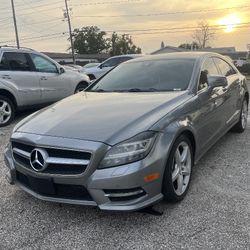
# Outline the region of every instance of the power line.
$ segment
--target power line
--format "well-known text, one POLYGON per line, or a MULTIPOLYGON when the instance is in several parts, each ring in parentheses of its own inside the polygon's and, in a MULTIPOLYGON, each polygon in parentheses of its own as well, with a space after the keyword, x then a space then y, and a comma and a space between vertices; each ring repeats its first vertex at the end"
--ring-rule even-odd
MULTIPOLYGON (((105 32, 109 33, 114 32, 138 32, 157 31, 161 31, 166 30, 164 31, 173 30, 182 30, 197 29, 197 26, 185 26, 183 27, 178 27, 162 28, 158 28, 140 29, 124 29, 112 31, 113 30, 106 30, 105 32)), ((209 28, 213 28, 220 27, 224 28, 228 25, 235 25, 233 24, 228 24, 226 25, 209 25, 209 28)), ((235 26, 235 28, 237 28, 241 26, 249 25, 250 23, 250 22, 246 22, 235 26)))
MULTIPOLYGON (((25 3, 25 5, 29 5, 30 6, 34 9, 39 9, 37 8, 48 6, 48 4, 45 4, 36 6, 32 6, 32 4, 25 3)), ((27 8, 27 7, 23 8, 17 8, 19 12, 20 11, 30 10, 30 7, 27 8)), ((61 5, 62 1, 56 1, 58 2, 50 3, 50 6, 53 5, 57 5, 59 2, 61 5)), ((12 12, 9 10, 3 10, 5 11, 1 11, 0 13, 12 12)), ((19 6, 23 6, 23 4, 18 4, 20 5, 16 5, 16 7, 19 6)), ((50 9, 52 8, 48 8, 50 9)))
MULTIPOLYGON (((42 39, 45 40, 42 38, 50 38, 56 36, 64 36, 69 32, 65 31, 67 32, 60 32, 54 33, 43 35, 31 37, 22 38, 21 40, 24 41, 34 40, 38 39, 42 39)), ((1 44, 5 44, 10 42, 14 42, 14 40, 9 40, 7 41, 0 41, 1 44)))
POLYGON ((75 16, 75 18, 81 18, 79 17, 90 18, 110 18, 129 17, 138 17, 157 16, 171 15, 180 14, 187 14, 205 12, 211 12, 222 11, 226 10, 239 9, 250 8, 250 5, 246 6, 243 6, 223 8, 208 9, 204 9, 185 11, 168 12, 156 13, 138 14, 133 14, 115 15, 89 15, 75 16))
POLYGON ((85 6, 98 5, 102 5, 117 4, 127 4, 141 2, 141 0, 128 0, 124 1, 115 1, 99 2, 86 3, 80 4, 71 4, 71 6, 85 6))
MULTIPOLYGON (((144 32, 137 33, 131 34, 134 35, 142 35, 153 34, 172 33, 187 32, 194 31, 191 29, 195 29, 198 27, 193 27, 177 28, 173 28, 162 29, 158 31, 154 32, 148 32, 144 30, 140 30, 144 32), (178 29, 179 30, 174 30, 174 29, 178 29)), ((38 36, 30 37, 25 37, 20 40, 25 41, 27 41, 38 40, 38 41, 42 40, 51 39, 58 36, 64 36, 69 34, 70 33, 66 31, 64 32, 60 32, 42 35, 38 36)), ((215 30, 221 30, 225 29, 226 25, 215 25, 210 29, 215 30)), ((250 22, 246 23, 244 23, 244 24, 240 26, 236 26, 235 29, 244 28, 248 28, 250 24, 250 22)), ((14 42, 14 40, 9 40, 11 41, 0 41, 0 43, 4 44, 5 43, 14 42)), ((139 30, 129 30, 132 31, 141 31, 139 30)), ((113 32, 119 32, 117 29, 116 31, 112 31, 113 32)), ((147 30, 151 30, 153 29, 149 29, 147 30)), ((112 32, 110 31, 108 31, 108 32, 112 32)))

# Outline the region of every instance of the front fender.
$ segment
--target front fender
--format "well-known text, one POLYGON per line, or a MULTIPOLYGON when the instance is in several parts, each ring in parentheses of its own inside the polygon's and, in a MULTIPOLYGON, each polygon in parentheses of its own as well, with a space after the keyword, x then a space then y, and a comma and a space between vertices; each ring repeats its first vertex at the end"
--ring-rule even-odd
POLYGON ((198 98, 194 95, 192 98, 183 103, 174 110, 170 112, 164 117, 159 121, 152 126, 152 130, 161 132, 164 136, 166 141, 168 141, 168 146, 170 142, 170 148, 171 148, 176 139, 183 133, 187 133, 192 136, 193 141, 194 139, 195 147, 195 161, 198 156, 199 153, 197 149, 197 133, 194 125, 194 121, 198 115, 196 111, 198 109, 194 108, 200 105, 198 98))
POLYGON ((21 106, 21 100, 19 96, 19 91, 17 87, 13 82, 6 80, 1 80, 0 83, 0 94, 2 89, 3 90, 7 91, 12 94, 15 98, 17 105, 17 106, 21 106))

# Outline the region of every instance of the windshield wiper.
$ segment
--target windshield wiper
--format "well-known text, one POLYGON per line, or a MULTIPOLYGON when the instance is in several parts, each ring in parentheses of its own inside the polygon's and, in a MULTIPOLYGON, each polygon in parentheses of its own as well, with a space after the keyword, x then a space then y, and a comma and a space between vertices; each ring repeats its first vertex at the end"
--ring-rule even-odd
POLYGON ((154 88, 144 89, 136 88, 132 88, 127 90, 129 92, 155 92, 160 90, 154 88))

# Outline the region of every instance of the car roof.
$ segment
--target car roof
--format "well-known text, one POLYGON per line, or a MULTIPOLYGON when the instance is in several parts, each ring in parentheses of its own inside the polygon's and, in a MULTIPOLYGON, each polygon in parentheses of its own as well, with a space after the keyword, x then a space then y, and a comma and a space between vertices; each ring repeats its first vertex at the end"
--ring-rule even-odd
POLYGON ((115 58, 126 57, 131 57, 135 58, 145 56, 144 54, 123 54, 125 55, 121 55, 113 56, 107 59, 115 58))
POLYGON ((23 47, 19 48, 12 46, 14 47, 10 46, 0 46, 0 51, 3 50, 3 51, 18 52, 29 52, 33 51, 31 52, 37 52, 29 48, 25 48, 23 47))
POLYGON ((147 55, 143 57, 130 60, 124 63, 131 63, 141 61, 157 60, 168 59, 200 59, 207 56, 211 55, 216 56, 221 56, 219 57, 223 56, 217 53, 207 52, 193 51, 191 52, 177 52, 167 53, 156 55, 147 55))

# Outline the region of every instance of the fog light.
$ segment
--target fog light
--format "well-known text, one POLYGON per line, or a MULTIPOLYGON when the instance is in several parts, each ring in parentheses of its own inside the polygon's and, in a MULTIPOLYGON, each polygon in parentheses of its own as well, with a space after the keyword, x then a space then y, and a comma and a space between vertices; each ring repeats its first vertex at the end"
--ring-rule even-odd
POLYGON ((158 179, 160 177, 160 173, 156 172, 157 173, 153 173, 144 177, 144 180, 146 183, 151 182, 158 179))

